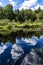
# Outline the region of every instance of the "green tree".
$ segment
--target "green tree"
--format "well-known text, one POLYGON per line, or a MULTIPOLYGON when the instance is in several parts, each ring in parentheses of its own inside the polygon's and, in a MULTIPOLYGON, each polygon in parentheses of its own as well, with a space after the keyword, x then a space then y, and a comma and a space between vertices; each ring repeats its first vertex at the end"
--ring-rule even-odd
POLYGON ((7 4, 9 5, 6 5, 4 9, 5 17, 6 18, 12 20, 13 18, 13 8, 11 4, 7 4))
POLYGON ((36 11, 35 9, 35 13, 37 13, 41 12, 41 8, 39 7, 36 11))
POLYGON ((28 10, 27 11, 27 20, 30 20, 35 21, 37 17, 35 13, 35 12, 30 9, 28 10))
POLYGON ((39 20, 43 20, 43 12, 40 12, 38 15, 39 20))
POLYGON ((31 20, 34 21, 38 18, 37 17, 34 11, 31 15, 31 20))
POLYGON ((19 13, 18 17, 19 21, 24 22, 25 20, 25 11, 23 10, 22 9, 19 13))
POLYGON ((30 9, 28 11, 27 9, 26 17, 27 15, 27 20, 31 19, 32 10, 30 9))
POLYGON ((4 16, 3 7, 0 6, 0 19, 3 19, 4 16))
POLYGON ((18 21, 19 14, 19 10, 17 8, 14 12, 14 17, 15 21, 18 21))

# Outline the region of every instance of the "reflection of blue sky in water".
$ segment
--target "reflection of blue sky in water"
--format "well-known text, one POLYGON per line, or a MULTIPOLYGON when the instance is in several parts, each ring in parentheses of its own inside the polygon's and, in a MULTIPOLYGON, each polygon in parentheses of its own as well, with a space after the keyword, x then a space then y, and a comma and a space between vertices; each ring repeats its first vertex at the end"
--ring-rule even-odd
MULTIPOLYGON (((32 65, 33 64, 34 65, 34 63, 37 63, 37 59, 36 58, 37 58, 37 55, 36 52, 33 50, 31 50, 38 47, 43 47, 43 36, 40 36, 40 38, 34 36, 32 36, 32 38, 16 38, 16 44, 12 44, 12 43, 8 42, 4 44, 3 42, 2 43, 0 43, 0 65, 17 65, 18 64, 19 65, 20 64, 20 62, 22 62, 21 65, 23 65, 23 63, 24 63, 24 65, 29 64, 30 63, 30 65, 32 65), (30 61, 28 62, 29 58, 31 58, 30 61), (31 62, 31 60, 33 60, 33 62, 31 62), (25 58, 24 56, 26 56, 25 58), (22 59, 23 56, 23 59, 22 59), (31 56, 29 57, 29 56, 31 56), (26 60, 26 59, 28 59, 26 60), (27 57, 28 57, 28 58, 27 57), (21 59, 21 60, 20 59, 21 59), (24 60, 23 60, 24 59, 24 60), (34 60, 35 60, 35 61, 34 60), (19 62, 19 63, 18 63, 19 62), (25 63, 24 62, 25 62, 25 63)), ((37 65, 39 65, 37 64, 37 65)), ((40 64, 41 65, 41 64, 40 64)))

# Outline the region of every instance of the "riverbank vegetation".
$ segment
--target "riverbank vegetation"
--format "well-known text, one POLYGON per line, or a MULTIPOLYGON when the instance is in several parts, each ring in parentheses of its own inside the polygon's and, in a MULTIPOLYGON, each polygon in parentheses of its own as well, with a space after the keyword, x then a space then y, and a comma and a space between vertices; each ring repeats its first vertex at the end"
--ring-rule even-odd
POLYGON ((25 32, 32 31, 43 31, 43 22, 36 22, 38 21, 34 22, 29 21, 31 22, 27 21, 23 22, 24 23, 16 22, 13 20, 11 21, 7 19, 3 19, 5 20, 0 20, 0 34, 8 34, 12 32, 16 32, 21 30, 25 32))
POLYGON ((36 10, 32 11, 31 9, 27 9, 23 10, 25 9, 19 10, 20 9, 13 10, 13 8, 11 4, 6 5, 5 7, 1 7, 0 5, 0 34, 7 35, 5 34, 10 34, 12 32, 23 31, 23 32, 36 31, 43 31, 43 11, 40 7, 36 10))

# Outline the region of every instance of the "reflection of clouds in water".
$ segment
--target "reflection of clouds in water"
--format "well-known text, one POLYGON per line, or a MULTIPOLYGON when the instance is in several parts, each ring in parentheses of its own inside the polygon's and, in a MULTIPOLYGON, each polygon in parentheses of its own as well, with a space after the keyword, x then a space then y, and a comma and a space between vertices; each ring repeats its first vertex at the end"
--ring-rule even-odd
POLYGON ((37 43, 40 47, 43 47, 43 35, 41 36, 40 37, 37 43))
POLYGON ((26 37, 24 41, 30 45, 36 45, 37 41, 33 39, 26 39, 26 37))
POLYGON ((36 45, 38 40, 38 37, 32 36, 32 38, 27 39, 26 37, 24 41, 27 43, 31 43, 28 45, 36 45))
POLYGON ((33 35, 31 39, 36 39, 34 40, 38 41, 38 37, 34 36, 33 35))
POLYGON ((12 58, 15 59, 19 59, 20 56, 21 58, 21 56, 24 52, 22 48, 20 48, 22 47, 15 44, 12 46, 11 55, 12 53, 12 58))
POLYGON ((32 49, 30 53, 25 56, 22 63, 20 64, 23 65, 43 65, 39 62, 40 60, 40 59, 36 53, 34 49, 32 49))
POLYGON ((43 35, 41 35, 40 38, 43 38, 43 35))
MULTIPOLYGON (((40 60, 38 56, 34 49, 31 46, 34 46, 35 48, 36 44, 38 45, 38 44, 42 46, 43 43, 43 36, 40 36, 40 38, 34 36, 32 36, 32 38, 20 38, 20 39, 16 39, 16 41, 17 43, 16 44, 12 44, 10 42, 7 42, 6 44, 3 44, 2 42, 0 46, 0 62, 2 62, 3 63, 3 60, 1 60, 1 57, 2 59, 5 59, 6 61, 4 62, 5 63, 5 65, 15 65, 15 63, 17 63, 18 59, 20 61, 23 55, 25 54, 25 57, 22 59, 22 61, 20 65, 42 65, 39 63, 39 61, 40 60), (27 53, 25 54, 25 51, 28 51, 28 54, 27 53), (3 54, 2 53, 5 53, 6 54, 6 56, 3 54), (30 51, 28 51, 29 49, 32 49, 30 51), (28 50, 26 50, 28 48, 28 50), (23 44, 23 47, 22 47, 23 44), (6 57, 6 60, 5 57, 6 57), (19 44, 21 44, 19 45, 19 44), (7 49, 5 50, 5 49, 7 49), (24 50, 25 49, 25 51, 24 50), (4 52, 4 51, 6 51, 4 52), (11 54, 9 55, 9 54, 11 54), (10 56, 10 55, 12 55, 10 56), (37 60, 39 60, 37 61, 37 60), (6 63, 8 63, 6 64, 6 63), (18 44, 17 44, 18 43, 18 44), (42 44, 41 44, 42 43, 42 44), (8 53, 7 52, 8 52, 8 53), (2 54, 2 55, 1 55, 2 54), (9 57, 8 57, 9 56, 9 57), (39 64, 38 64, 39 63, 39 64)), ((0 65, 2 65, 1 63, 0 65)), ((18 64, 16 64, 16 65, 18 65, 18 64)), ((3 65, 4 65, 4 64, 3 65)))
POLYGON ((38 40, 38 37, 32 36, 32 38, 22 38, 20 39, 16 38, 16 43, 19 43, 17 44, 22 43, 23 45, 23 41, 25 43, 28 43, 28 45, 36 45, 38 40))
POLYGON ((0 54, 2 54, 5 50, 7 47, 6 45, 2 45, 4 46, 0 46, 0 54))
MULTIPOLYGON (((21 46, 16 45, 18 44, 13 44, 11 51, 12 58, 13 60, 13 64, 11 65, 15 64, 18 60, 21 61, 19 59, 21 58, 24 53, 23 48, 22 50, 21 46)), ((11 61, 11 63, 12 63, 12 62, 11 61)))

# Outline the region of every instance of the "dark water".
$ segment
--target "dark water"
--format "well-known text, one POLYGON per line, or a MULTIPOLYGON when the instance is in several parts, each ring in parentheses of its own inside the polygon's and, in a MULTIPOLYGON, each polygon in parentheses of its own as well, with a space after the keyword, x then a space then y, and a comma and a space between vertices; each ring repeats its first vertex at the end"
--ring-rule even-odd
POLYGON ((43 50, 40 49, 43 49, 43 34, 42 36, 38 37, 40 38, 33 36, 30 38, 16 38, 16 40, 15 45, 13 42, 13 44, 10 42, 9 41, 4 44, 3 42, 0 42, 0 65, 43 65, 43 50), (38 51, 35 50, 38 49, 38 51), (41 50, 41 51, 40 52, 40 50, 41 50))

